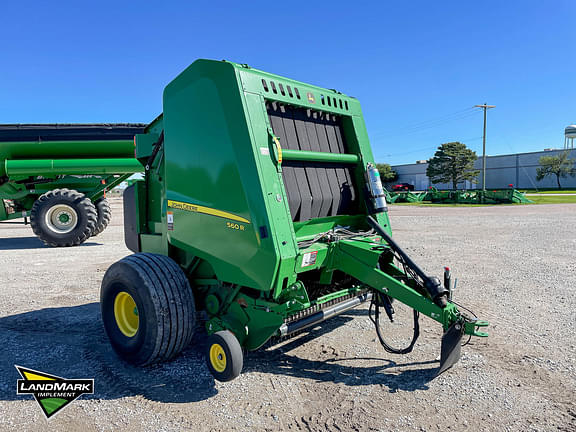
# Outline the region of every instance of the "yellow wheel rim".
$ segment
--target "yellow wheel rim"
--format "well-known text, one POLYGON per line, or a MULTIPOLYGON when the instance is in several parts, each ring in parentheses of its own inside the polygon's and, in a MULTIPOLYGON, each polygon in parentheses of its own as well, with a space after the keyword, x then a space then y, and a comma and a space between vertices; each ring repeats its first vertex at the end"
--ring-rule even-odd
POLYGON ((214 343, 210 348, 210 353, 209 353, 211 365, 216 371, 221 373, 225 370, 226 366, 226 357, 225 352, 221 345, 214 343))
POLYGON ((120 331, 127 337, 132 337, 137 333, 139 325, 139 320, 138 309, 132 296, 126 292, 123 291, 118 293, 114 302, 114 314, 117 325, 120 331))

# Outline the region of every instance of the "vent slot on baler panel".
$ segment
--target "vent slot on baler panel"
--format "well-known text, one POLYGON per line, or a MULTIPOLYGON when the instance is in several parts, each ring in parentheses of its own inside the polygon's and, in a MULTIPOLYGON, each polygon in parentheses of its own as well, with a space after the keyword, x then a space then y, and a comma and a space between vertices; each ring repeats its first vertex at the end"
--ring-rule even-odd
MULTIPOLYGON (((343 164, 298 161, 284 161, 282 165, 282 173, 293 222, 304 221, 315 218, 356 213, 357 205, 357 194, 354 182, 353 167, 343 164)), ((266 106, 273 132, 279 138, 282 149, 336 153, 348 153, 340 116, 329 113, 273 102, 267 102, 266 106)))

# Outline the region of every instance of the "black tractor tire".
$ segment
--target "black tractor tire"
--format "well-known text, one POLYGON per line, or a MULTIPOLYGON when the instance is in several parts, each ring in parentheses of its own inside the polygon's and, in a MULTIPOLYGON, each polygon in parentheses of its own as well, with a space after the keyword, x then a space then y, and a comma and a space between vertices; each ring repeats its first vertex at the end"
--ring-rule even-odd
POLYGON ((85 195, 74 190, 64 189, 56 189, 45 193, 36 200, 31 210, 30 223, 33 231, 45 244, 56 247, 76 246, 85 242, 91 235, 96 225, 97 213, 95 206, 85 195))
POLYGON ((94 202, 97 212, 97 218, 96 225, 92 233, 93 237, 98 235, 104 231, 108 225, 111 220, 112 215, 111 210, 109 203, 107 199, 103 197, 99 199, 94 202))
POLYGON ((240 375, 243 365, 243 352, 240 343, 234 334, 228 330, 224 330, 215 333, 209 336, 205 354, 209 370, 215 379, 221 382, 231 381, 240 375))
POLYGON ((110 266, 102 280, 100 301, 102 318, 105 330, 113 348, 120 357, 130 363, 142 366, 167 361, 175 357, 190 343, 195 330, 196 314, 192 289, 185 274, 175 261, 166 256, 148 253, 138 253, 124 258, 110 266))

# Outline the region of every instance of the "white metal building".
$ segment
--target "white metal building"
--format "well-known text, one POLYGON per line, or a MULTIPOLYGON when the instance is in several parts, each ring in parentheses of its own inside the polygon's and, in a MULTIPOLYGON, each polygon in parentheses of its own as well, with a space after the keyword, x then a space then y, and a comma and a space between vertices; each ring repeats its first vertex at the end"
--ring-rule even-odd
MULTIPOLYGON (((554 156, 566 150, 551 149, 546 151, 492 156, 486 156, 486 188, 507 188, 511 184, 517 189, 531 188, 557 188, 556 177, 550 176, 540 182, 536 181, 536 170, 539 166, 539 159, 543 156, 554 156)), ((452 184, 432 184, 426 174, 426 169, 428 165, 425 161, 417 161, 420 163, 392 166, 393 170, 397 172, 399 176, 397 182, 413 184, 416 190, 424 190, 431 186, 441 189, 452 189, 452 184)), ((481 189, 482 177, 481 171, 478 177, 478 183, 474 184, 470 182, 458 185, 458 189, 481 189)), ((569 177, 561 179, 562 188, 576 188, 576 177, 569 177)), ((475 163, 475 169, 482 170, 482 156, 475 163)), ((571 159, 576 159, 576 149, 569 150, 571 159)))

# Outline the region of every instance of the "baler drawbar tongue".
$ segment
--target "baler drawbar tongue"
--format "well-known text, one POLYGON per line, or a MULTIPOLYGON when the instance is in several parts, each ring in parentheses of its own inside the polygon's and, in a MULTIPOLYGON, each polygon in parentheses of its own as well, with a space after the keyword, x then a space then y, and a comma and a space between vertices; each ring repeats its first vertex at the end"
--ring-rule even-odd
MULTIPOLYGON (((455 303, 451 301, 451 293, 448 286, 443 286, 439 279, 426 275, 377 222, 374 218, 369 216, 366 221, 382 238, 386 243, 395 260, 404 268, 404 275, 409 275, 410 282, 405 285, 406 277, 397 280, 385 271, 391 266, 391 260, 387 263, 380 257, 378 267, 375 268, 357 258, 361 253, 361 246, 348 241, 346 245, 340 245, 343 253, 339 262, 340 269, 367 284, 380 296, 387 298, 394 298, 442 324, 445 330, 442 339, 440 366, 437 374, 442 373, 454 365, 459 360, 461 351, 461 339, 464 334, 485 338, 488 334, 477 329, 488 326, 488 322, 469 317, 467 313, 463 313, 455 303)), ((389 352, 400 353, 405 353, 411 350, 398 350, 389 352)), ((415 339, 417 336, 417 323, 415 322, 415 339)), ((380 339, 385 349, 386 345, 379 334, 380 339)), ((375 252, 382 249, 374 247, 375 252)), ((464 309, 474 315, 470 310, 464 309)), ((385 254, 390 258, 390 253, 385 254)))

